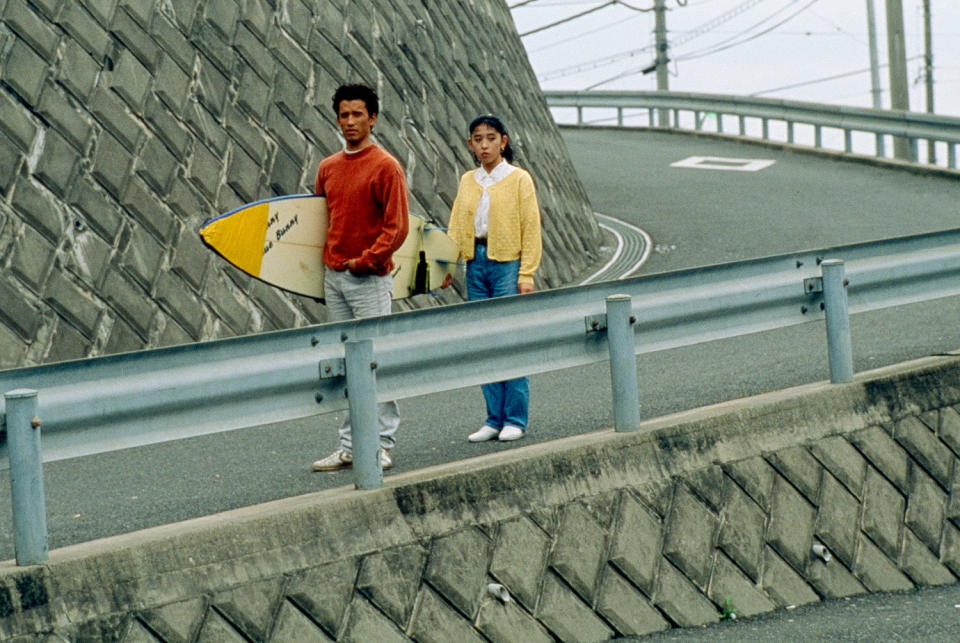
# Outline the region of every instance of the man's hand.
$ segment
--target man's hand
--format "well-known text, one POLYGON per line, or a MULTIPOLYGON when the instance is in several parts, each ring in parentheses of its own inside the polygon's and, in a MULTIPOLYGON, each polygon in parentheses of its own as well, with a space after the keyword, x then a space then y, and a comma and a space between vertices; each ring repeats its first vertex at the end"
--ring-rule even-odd
POLYGON ((534 284, 530 283, 524 282, 522 283, 518 283, 518 294, 528 294, 534 292, 534 284))
POLYGON ((451 274, 446 274, 441 285, 441 289, 445 289, 447 288, 452 284, 453 280, 453 275, 451 274))

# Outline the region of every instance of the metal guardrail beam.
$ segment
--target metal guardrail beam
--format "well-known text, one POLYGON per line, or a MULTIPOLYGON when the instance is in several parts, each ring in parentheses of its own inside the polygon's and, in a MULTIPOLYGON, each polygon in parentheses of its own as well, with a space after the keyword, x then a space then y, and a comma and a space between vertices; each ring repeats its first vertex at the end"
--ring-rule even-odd
MULTIPOLYGON (((588 320, 601 321, 607 296, 627 294, 632 301, 635 354, 651 352, 823 319, 822 294, 815 284, 823 258, 845 261, 850 309, 853 313, 960 293, 960 229, 943 232, 778 256, 497 299, 465 303, 386 316, 0 372, 0 390, 37 389, 39 410, 43 423, 43 461, 50 461, 305 417, 345 409, 344 341, 373 340, 378 400, 399 399, 595 362, 608 359, 607 337, 599 321, 594 329, 588 320)), ((0 470, 8 467, 5 443, 0 446, 0 470)))
MULTIPOLYGON (((740 117, 740 134, 744 134, 744 118, 755 118, 763 121, 763 138, 769 138, 768 121, 784 121, 792 132, 794 124, 807 124, 819 128, 826 127, 844 130, 847 149, 851 132, 863 132, 909 138, 912 142, 923 140, 946 143, 948 151, 947 165, 951 168, 957 168, 955 145, 960 144, 960 118, 925 113, 895 111, 768 98, 657 91, 544 91, 549 107, 570 107, 578 109, 578 124, 583 124, 582 112, 584 108, 617 109, 617 123, 623 124, 623 109, 672 110, 675 115, 673 126, 680 128, 678 112, 692 112, 695 116, 693 129, 702 129, 700 115, 710 113, 740 117)), ((787 137, 793 142, 791 132, 787 137)))
POLYGON ((5 440, 0 449, 0 468, 10 468, 17 564, 43 564, 48 556, 41 462, 246 427, 350 407, 353 424, 355 484, 362 490, 382 485, 375 403, 610 359, 615 429, 638 429, 635 355, 802 323, 826 318, 831 382, 849 381, 853 375, 848 313, 960 294, 960 229, 956 230, 720 265, 552 291, 220 341, 0 372, 5 440))

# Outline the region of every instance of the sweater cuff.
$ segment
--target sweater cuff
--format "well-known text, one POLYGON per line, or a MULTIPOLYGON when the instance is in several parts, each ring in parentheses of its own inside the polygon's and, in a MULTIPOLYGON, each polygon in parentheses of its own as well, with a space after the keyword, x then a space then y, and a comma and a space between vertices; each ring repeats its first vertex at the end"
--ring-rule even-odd
POLYGON ((529 284, 534 284, 534 279, 532 275, 528 276, 529 275, 520 275, 518 278, 518 284, 524 283, 529 284))

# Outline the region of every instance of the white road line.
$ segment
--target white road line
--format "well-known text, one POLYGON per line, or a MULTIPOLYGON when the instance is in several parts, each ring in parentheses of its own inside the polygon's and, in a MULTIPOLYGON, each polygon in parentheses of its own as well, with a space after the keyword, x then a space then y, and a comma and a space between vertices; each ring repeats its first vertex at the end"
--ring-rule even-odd
MULTIPOLYGON (((597 271, 582 281, 581 281, 579 285, 584 285, 589 283, 599 275, 603 273, 612 265, 617 261, 622 253, 624 246, 624 241, 622 236, 618 231, 611 227, 602 223, 598 223, 600 227, 608 231, 614 235, 617 241, 617 247, 613 255, 609 261, 597 271)), ((600 216, 597 212, 595 216, 600 216)))
MULTIPOLYGON (((613 223, 618 226, 630 229, 643 239, 644 250, 637 262, 622 274, 615 278, 622 279, 628 277, 638 270, 648 259, 653 247, 652 239, 646 231, 636 226, 610 216, 599 213, 594 214, 599 219, 604 219, 613 223)), ((599 270, 582 281, 580 285, 589 283, 603 273, 620 258, 625 244, 621 233, 608 225, 598 223, 602 227, 610 231, 617 238, 618 246, 612 258, 599 270)))

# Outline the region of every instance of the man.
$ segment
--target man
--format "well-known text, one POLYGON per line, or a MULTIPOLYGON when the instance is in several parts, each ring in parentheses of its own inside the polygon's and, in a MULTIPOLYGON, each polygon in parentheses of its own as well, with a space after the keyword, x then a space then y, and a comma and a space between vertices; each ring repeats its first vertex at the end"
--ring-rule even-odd
MULTIPOLYGON (((391 309, 393 254, 402 244, 408 232, 408 196, 404 172, 396 159, 372 141, 372 131, 379 113, 379 100, 373 89, 362 84, 348 84, 338 88, 333 97, 333 106, 346 148, 322 160, 317 173, 315 192, 326 197, 329 214, 329 224, 323 256, 326 269, 324 285, 328 319, 334 321, 389 314, 391 309)), ((399 422, 397 402, 378 403, 380 459, 383 470, 393 466, 389 452, 395 444, 395 435, 399 422)), ((332 471, 352 466, 352 443, 349 411, 339 431, 340 449, 312 464, 313 471, 332 471)))

